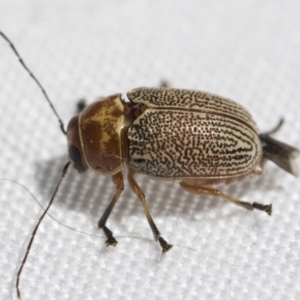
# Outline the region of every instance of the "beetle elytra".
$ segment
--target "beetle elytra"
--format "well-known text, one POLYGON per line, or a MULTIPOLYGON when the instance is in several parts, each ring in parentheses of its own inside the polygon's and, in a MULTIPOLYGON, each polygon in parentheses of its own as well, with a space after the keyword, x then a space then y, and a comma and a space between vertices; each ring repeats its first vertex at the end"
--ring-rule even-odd
POLYGON ((98 225, 103 231, 107 239, 106 246, 118 244, 112 232, 106 225, 108 218, 124 188, 122 171, 127 167, 129 186, 141 201, 155 240, 159 242, 164 254, 172 247, 162 236, 154 222, 143 192, 134 178, 134 173, 141 173, 156 178, 179 181, 182 188, 193 193, 218 196, 232 203, 250 210, 257 209, 272 215, 272 205, 246 202, 235 199, 210 186, 217 183, 226 183, 262 173, 264 161, 270 160, 287 172, 297 176, 295 160, 300 150, 271 138, 272 132, 261 134, 248 111, 234 101, 204 92, 163 87, 159 88, 140 88, 134 89, 125 95, 117 94, 103 98, 86 107, 81 105, 79 114, 71 119, 65 132, 63 123, 41 84, 27 67, 13 45, 1 30, 0 35, 7 41, 25 69, 40 87, 58 120, 63 133, 67 135, 69 159, 63 170, 60 180, 46 209, 40 218, 33 232, 17 276, 16 288, 20 299, 19 281, 38 227, 51 205, 61 182, 71 162, 79 172, 90 169, 100 174, 111 176, 116 188, 115 195, 100 219, 98 225))

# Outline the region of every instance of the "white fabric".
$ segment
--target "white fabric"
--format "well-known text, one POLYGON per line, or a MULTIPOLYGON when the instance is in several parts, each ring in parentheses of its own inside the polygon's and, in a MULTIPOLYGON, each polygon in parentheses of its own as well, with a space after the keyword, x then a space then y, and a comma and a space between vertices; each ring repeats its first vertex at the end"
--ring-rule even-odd
MULTIPOLYGON (((97 231, 97 222, 114 194, 112 179, 89 172, 83 175, 70 170, 50 211, 51 215, 64 224, 101 237, 88 237, 60 225, 47 216, 39 229, 21 278, 22 299, 218 299, 300 299, 300 181, 268 162, 264 175, 257 180, 221 188, 223 192, 242 200, 273 204, 272 218, 258 211, 252 213, 230 204, 221 199, 196 196, 181 190, 177 183, 155 182, 139 175, 137 179, 146 195, 153 217, 164 238, 176 246, 168 253, 161 257, 159 245, 154 241, 140 202, 127 185, 107 224, 119 241, 118 247, 105 248, 103 233, 97 231)), ((286 122, 275 138, 300 148, 300 83, 300 36, 299 1, 242 1, 236 0, 194 1, 58 1, 13 1, 1 0, 0 5, 0 29, 12 39, 25 61, 44 86, 66 125, 74 113, 77 100, 84 96, 91 102, 98 97, 126 91, 139 86, 157 86, 161 79, 167 79, 175 87, 203 90, 231 98, 246 107, 252 114, 262 131, 271 130, 283 116, 286 122)), ((36 196, 43 206, 47 204, 62 168, 67 159, 65 137, 61 134, 57 121, 37 86, 20 65, 7 43, 0 39, 0 177, 15 180, 23 184, 36 196)), ((15 293, 15 275, 33 227, 42 211, 27 191, 15 184, 0 180, 0 299, 11 299, 15 293)))

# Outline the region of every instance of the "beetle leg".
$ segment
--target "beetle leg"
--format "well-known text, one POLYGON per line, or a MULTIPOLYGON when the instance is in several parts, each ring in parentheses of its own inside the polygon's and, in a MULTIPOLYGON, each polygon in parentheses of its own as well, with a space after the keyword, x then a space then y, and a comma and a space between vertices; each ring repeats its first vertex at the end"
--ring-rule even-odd
POLYGON ((271 135, 279 131, 282 126, 284 122, 284 120, 285 119, 281 118, 278 123, 274 128, 267 132, 263 133, 265 135, 271 135))
POLYGON ((105 242, 107 246, 114 246, 118 243, 116 239, 113 236, 113 232, 106 227, 105 225, 113 208, 117 201, 124 188, 123 177, 122 172, 120 172, 112 176, 113 181, 116 186, 116 192, 112 200, 108 206, 100 219, 98 223, 98 228, 103 230, 104 233, 107 238, 106 242, 105 242))
POLYGON ((87 106, 86 101, 85 99, 80 99, 77 103, 77 114, 80 114, 85 108, 87 106))
POLYGON ((139 186, 134 178, 134 171, 131 169, 129 169, 128 176, 128 180, 131 188, 138 197, 142 203, 144 211, 152 231, 154 236, 155 241, 159 242, 162 249, 162 253, 166 252, 172 248, 172 245, 168 244, 161 236, 161 234, 158 229, 152 218, 150 211, 143 192, 139 186))
POLYGON ((216 189, 201 186, 197 185, 193 185, 183 181, 181 182, 180 183, 181 187, 190 192, 198 194, 203 194, 207 195, 218 196, 234 204, 250 210, 256 209, 264 211, 269 215, 271 215, 272 211, 272 204, 266 205, 254 202, 253 203, 241 201, 233 198, 223 193, 216 189))
POLYGON ((170 88, 171 87, 170 82, 164 79, 162 79, 160 83, 160 86, 158 87, 163 88, 170 88))

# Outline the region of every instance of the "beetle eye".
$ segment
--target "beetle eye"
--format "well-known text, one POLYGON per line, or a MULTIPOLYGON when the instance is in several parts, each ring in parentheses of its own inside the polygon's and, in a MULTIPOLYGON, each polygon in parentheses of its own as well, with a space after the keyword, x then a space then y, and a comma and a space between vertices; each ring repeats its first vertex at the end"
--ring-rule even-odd
POLYGON ((87 169, 83 166, 82 161, 81 154, 77 147, 73 145, 72 144, 69 148, 69 155, 70 159, 73 163, 74 164, 74 168, 80 172, 83 172, 87 169))

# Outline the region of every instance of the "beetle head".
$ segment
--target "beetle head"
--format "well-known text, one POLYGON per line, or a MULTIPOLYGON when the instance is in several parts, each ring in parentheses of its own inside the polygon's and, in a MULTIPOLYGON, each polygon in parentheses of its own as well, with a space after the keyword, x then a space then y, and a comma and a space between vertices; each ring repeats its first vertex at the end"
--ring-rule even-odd
POLYGON ((88 167, 87 165, 84 157, 80 139, 79 134, 79 129, 78 125, 79 121, 79 117, 75 115, 70 121, 67 128, 67 134, 68 146, 69 158, 70 160, 73 164, 75 169, 79 171, 80 172, 84 172, 88 167))

